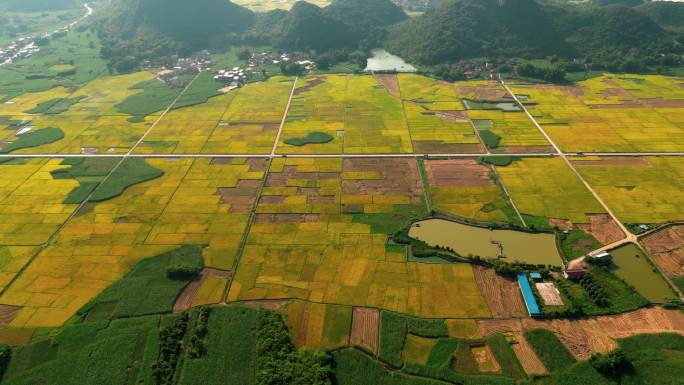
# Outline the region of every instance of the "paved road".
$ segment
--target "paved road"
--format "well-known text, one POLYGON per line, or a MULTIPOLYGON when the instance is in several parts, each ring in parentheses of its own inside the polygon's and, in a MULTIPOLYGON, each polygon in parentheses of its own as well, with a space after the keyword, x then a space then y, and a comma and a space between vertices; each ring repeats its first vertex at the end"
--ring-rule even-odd
POLYGON ((557 153, 494 153, 490 154, 476 153, 400 153, 368 154, 291 154, 273 153, 269 154, 257 153, 244 154, 240 153, 194 153, 176 154, 170 153, 166 154, 158 153, 149 154, 119 153, 108 153, 90 154, 68 153, 0 154, 0 158, 60 158, 83 157, 124 157, 122 156, 157 158, 233 158, 251 157, 256 158, 276 158, 281 157, 304 158, 447 158, 475 158, 484 156, 491 157, 516 157, 520 158, 531 157, 587 157, 591 156, 608 157, 631 157, 654 156, 684 156, 684 152, 627 152, 617 153, 595 152, 584 152, 582 153, 566 153, 562 155, 557 153))

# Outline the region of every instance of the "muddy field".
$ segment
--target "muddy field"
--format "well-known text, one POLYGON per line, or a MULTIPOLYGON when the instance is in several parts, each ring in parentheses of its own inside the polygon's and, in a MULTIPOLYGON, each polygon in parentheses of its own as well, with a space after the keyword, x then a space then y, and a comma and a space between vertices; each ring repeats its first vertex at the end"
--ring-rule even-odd
POLYGON ((450 187, 461 186, 465 187, 472 186, 493 186, 494 183, 490 177, 491 169, 488 167, 480 164, 474 160, 464 159, 466 160, 433 160, 425 162, 425 169, 431 186, 450 187))
POLYGON ((22 308, 18 306, 4 305, 0 305, 0 327, 8 326, 17 315, 22 308))
POLYGON ((516 282, 512 280, 509 280, 496 274, 493 269, 485 268, 481 266, 473 266, 473 270, 476 281, 492 313, 493 317, 498 318, 521 317, 527 316, 526 308, 521 297, 520 290, 516 282))
POLYGON ((378 309, 354 307, 352 314, 352 322, 350 340, 350 344, 363 346, 369 349, 377 356, 378 350, 379 314, 378 309))
POLYGON ((325 82, 325 78, 321 77, 316 77, 308 80, 308 82, 305 86, 297 87, 294 91, 294 96, 299 95, 314 88, 314 87, 325 82))
POLYGON ((654 261, 665 274, 670 277, 684 275, 684 226, 680 225, 671 226, 642 238, 641 243, 654 261))

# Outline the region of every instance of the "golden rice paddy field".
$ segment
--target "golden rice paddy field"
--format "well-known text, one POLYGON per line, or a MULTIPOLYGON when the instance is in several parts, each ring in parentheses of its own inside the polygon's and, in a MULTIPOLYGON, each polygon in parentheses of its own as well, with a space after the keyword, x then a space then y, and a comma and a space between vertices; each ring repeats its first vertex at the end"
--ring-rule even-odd
POLYGON ((517 95, 525 95, 530 111, 555 141, 565 151, 665 152, 680 151, 684 150, 684 92, 682 86, 684 79, 680 78, 651 75, 614 75, 610 74, 580 82, 573 86, 529 85, 518 84, 512 88, 517 95))
MULTIPOLYGON (((139 260, 188 244, 206 245, 203 253, 206 266, 227 270, 232 268, 233 261, 266 168, 265 160, 234 159, 227 162, 203 159, 148 159, 148 164, 165 172, 160 178, 129 187, 118 197, 99 203, 87 203, 50 242, 0 298, 0 303, 23 307, 10 326, 27 328, 58 326, 68 319, 74 312, 108 285, 117 280, 139 260)), ((38 218, 42 205, 51 204, 53 214, 41 214, 48 218, 60 219, 57 225, 33 225, 31 217, 24 220, 25 235, 21 236, 18 229, 7 235, 3 245, 13 246, 12 237, 23 237, 20 245, 43 244, 66 216, 63 212, 69 208, 60 204, 68 190, 74 187, 74 180, 50 181, 51 177, 44 172, 58 165, 50 161, 22 184, 24 192, 34 183, 32 190, 44 195, 52 191, 51 198, 45 203, 39 203, 33 217, 38 218), (67 186, 45 189, 44 184, 67 183, 67 186), (42 188, 35 188, 35 183, 43 184, 42 188), (30 229, 41 230, 37 234, 30 229)), ((23 249, 9 248, 21 258, 23 249)), ((2 200, 9 204, 15 197, 10 195, 2 200)), ((36 196, 35 200, 45 202, 44 198, 36 196)), ((13 194, 22 193, 20 187, 13 194)), ((23 212, 31 212, 25 205, 23 212)), ((17 269, 10 264, 7 269, 17 269)))
MULTIPOLYGON (((66 168, 61 159, 0 159, 0 304, 21 307, 8 327, 18 329, 58 326, 140 260, 187 244, 202 245, 205 266, 227 273, 209 276, 193 302, 297 299, 286 308, 297 346, 331 348, 347 345, 353 306, 377 308, 424 317, 469 319, 492 316, 470 265, 408 262, 404 248, 388 244, 388 235, 432 210, 475 221, 520 223, 509 197, 524 216, 566 220, 585 225, 593 214, 606 213, 568 166, 559 158, 520 158, 505 166, 490 166, 473 159, 357 158, 246 158, 172 157, 176 154, 271 154, 293 88, 293 96, 276 152, 280 154, 323 154, 487 152, 479 137, 487 130, 500 138, 499 147, 489 151, 535 152, 549 145, 522 112, 491 106, 511 100, 499 83, 487 81, 448 83, 410 74, 380 76, 324 75, 299 78, 277 77, 210 98, 207 102, 169 111, 162 119, 157 111, 136 123, 116 108, 123 100, 142 91, 130 88, 155 76, 143 73, 98 78, 80 87, 24 94, 0 106, 2 121, 30 121, 31 131, 52 127, 62 130, 64 138, 34 147, 19 149, 16 153, 79 153, 90 147, 101 153, 127 153, 158 118, 158 122, 135 150, 136 154, 169 154, 143 160, 163 175, 128 187, 112 198, 82 205, 65 203, 84 181, 57 177, 51 172, 66 168), (80 98, 75 104, 56 114, 25 112, 56 98, 80 98), (291 145, 291 139, 302 139, 315 132, 330 135, 326 143, 291 145)), ((565 150, 672 150, 680 147, 682 81, 674 78, 612 75, 586 81, 574 87, 515 85, 515 93, 526 94, 532 112, 565 150)), ((579 157, 571 159, 582 175, 624 223, 655 223, 682 220, 684 161, 677 157, 609 158, 579 157)), ((0 142, 15 142, 22 133, 3 128, 0 142)))
POLYGON ((620 161, 609 158, 575 158, 573 162, 579 171, 611 208, 622 222, 629 223, 663 223, 684 220, 682 209, 684 202, 684 159, 680 157, 641 157, 620 161))
POLYGON ((428 317, 468 317, 487 316, 489 311, 475 283, 471 265, 464 264, 435 264, 407 263, 405 254, 399 249, 386 246, 387 235, 370 223, 386 214, 396 213, 407 204, 419 205, 422 194, 417 166, 413 160, 402 160, 401 168, 410 170, 411 179, 405 179, 399 187, 389 176, 392 172, 385 163, 393 160, 374 160, 353 164, 358 160, 326 159, 289 159, 274 159, 258 206, 256 219, 252 227, 228 296, 229 300, 296 298, 317 302, 376 307, 428 317), (362 197, 357 191, 369 191, 362 197), (344 212, 354 211, 360 214, 352 215, 344 212), (407 191, 405 185, 414 186, 407 191))

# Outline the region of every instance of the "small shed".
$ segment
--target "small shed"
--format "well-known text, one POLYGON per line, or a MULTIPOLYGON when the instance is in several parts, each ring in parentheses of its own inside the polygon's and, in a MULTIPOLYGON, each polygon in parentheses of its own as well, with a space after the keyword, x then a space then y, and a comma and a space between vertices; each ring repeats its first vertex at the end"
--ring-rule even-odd
POLYGON ((540 281, 542 278, 541 274, 537 272, 534 272, 530 273, 530 278, 536 281, 540 281))
POLYGON ((586 274, 586 270, 584 269, 568 269, 564 271, 564 277, 567 279, 577 279, 581 278, 586 274))

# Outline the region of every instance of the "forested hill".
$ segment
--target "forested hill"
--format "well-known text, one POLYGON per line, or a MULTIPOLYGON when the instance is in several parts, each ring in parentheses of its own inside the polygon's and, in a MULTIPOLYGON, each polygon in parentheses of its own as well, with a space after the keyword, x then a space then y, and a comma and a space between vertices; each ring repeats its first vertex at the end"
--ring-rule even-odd
POLYGON ((386 45, 390 50, 415 62, 423 64, 434 64, 478 57, 511 57, 542 58, 554 55, 565 58, 588 57, 606 62, 628 54, 642 57, 681 52, 681 35, 666 31, 647 15, 636 8, 616 5, 603 6, 593 5, 569 5, 559 6, 541 5, 532 0, 445 0, 441 5, 429 10, 426 14, 392 26, 386 45))
POLYGON ((160 57, 171 54, 182 54, 209 47, 215 44, 222 44, 228 34, 241 33, 253 24, 254 16, 252 12, 227 0, 113 0, 94 24, 103 43, 103 54, 114 68, 120 71, 130 70, 143 59, 160 57))

